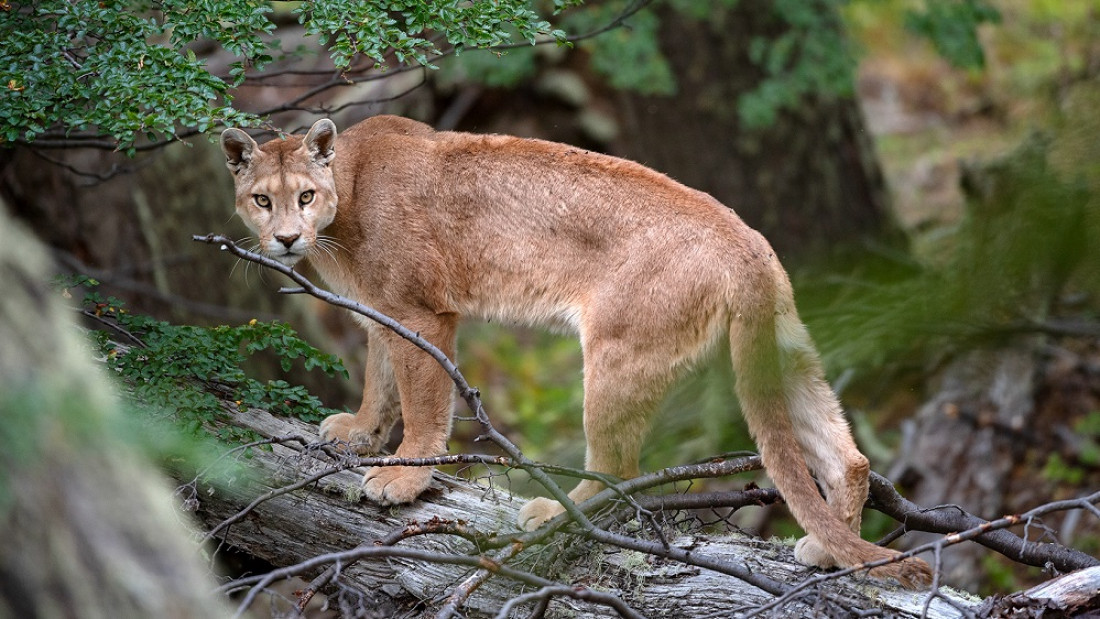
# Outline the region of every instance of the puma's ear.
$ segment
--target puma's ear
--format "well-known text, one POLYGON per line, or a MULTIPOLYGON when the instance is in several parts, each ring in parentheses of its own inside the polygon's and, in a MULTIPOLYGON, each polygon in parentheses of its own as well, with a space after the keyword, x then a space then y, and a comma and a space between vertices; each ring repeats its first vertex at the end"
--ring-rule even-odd
POLYGON ((304 142, 314 163, 324 166, 330 165, 335 155, 335 143, 337 132, 335 124, 330 119, 322 119, 315 122, 305 137, 304 142))
POLYGON ((253 153, 257 146, 255 141, 242 130, 235 128, 229 128, 222 132, 220 142, 227 161, 227 168, 235 175, 248 166, 252 158, 253 153))

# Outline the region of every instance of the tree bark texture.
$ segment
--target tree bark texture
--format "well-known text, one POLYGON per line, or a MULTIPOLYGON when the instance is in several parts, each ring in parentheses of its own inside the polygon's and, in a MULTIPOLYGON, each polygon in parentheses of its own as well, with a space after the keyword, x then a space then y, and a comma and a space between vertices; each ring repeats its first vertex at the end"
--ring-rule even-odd
MULTIPOLYGON (((508 494, 505 476, 493 477, 491 486, 437 473, 430 491, 411 506, 380 507, 358 500, 361 471, 344 470, 291 493, 280 495, 260 504, 245 517, 217 534, 218 540, 280 566, 295 564, 324 553, 347 551, 360 545, 375 546, 377 541, 413 523, 458 522, 484 533, 511 534, 522 500, 508 494)), ((648 617, 699 617, 755 608, 774 600, 774 596, 730 576, 628 550, 605 548, 569 534, 560 534, 547 545, 528 548, 507 565, 539 574, 565 584, 615 594, 637 611, 648 617)), ((371 596, 371 605, 394 608, 410 595, 424 603, 420 616, 429 616, 474 569, 405 557, 362 560, 341 569, 341 583, 371 596)), ((252 473, 216 490, 203 482, 195 486, 198 514, 207 527, 215 527, 263 493, 292 483, 332 464, 320 451, 275 445, 273 451, 257 451, 245 462, 252 473)), ((743 564, 782 583, 797 583, 814 573, 793 561, 791 545, 737 534, 713 535, 667 531, 669 543, 697 554, 743 564)), ((845 600, 863 608, 882 608, 887 616, 919 616, 928 594, 903 591, 866 578, 848 577, 822 584, 817 596, 798 598, 779 607, 768 616, 807 616, 816 613, 840 612, 837 600, 845 600)), ((494 615, 510 599, 531 589, 498 574, 478 588, 462 610, 470 616, 494 615)), ((313 441, 313 426, 254 410, 232 413, 232 423, 269 437, 296 435, 313 441)), ((396 547, 442 555, 469 555, 478 551, 470 541, 446 535, 419 535, 400 542, 396 547)), ((581 601, 556 599, 550 606, 550 616, 591 617, 617 616, 610 608, 581 601)), ((930 600, 929 617, 955 617, 959 612, 939 598, 930 600)), ((951 595, 953 602, 971 608, 977 600, 951 595)))
POLYGON ((1025 591, 1001 597, 997 596, 986 601, 980 608, 982 616, 1018 619, 1035 619, 1057 617, 1079 617, 1083 618, 1096 617, 1100 612, 1100 567, 1093 567, 1071 573, 1036 586, 1025 591))
POLYGON ((706 21, 696 21, 667 5, 659 5, 661 46, 677 78, 678 92, 670 97, 621 94, 619 100, 625 124, 617 150, 626 157, 641 161, 689 185, 714 195, 767 237, 781 256, 805 256, 868 238, 898 242, 902 239, 891 214, 889 196, 862 113, 854 97, 805 96, 794 110, 782 112, 772 126, 761 129, 745 128, 737 115, 738 98, 759 86, 765 75, 749 56, 754 37, 777 37, 787 29, 771 1, 747 0, 728 8, 715 7, 706 21))

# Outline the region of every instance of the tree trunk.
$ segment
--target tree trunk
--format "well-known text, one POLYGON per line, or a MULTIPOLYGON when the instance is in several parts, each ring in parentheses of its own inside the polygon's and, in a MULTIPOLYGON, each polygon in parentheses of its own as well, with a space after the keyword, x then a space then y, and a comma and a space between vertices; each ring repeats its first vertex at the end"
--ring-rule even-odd
MULTIPOLYGON (((853 97, 804 96, 794 110, 783 112, 772 126, 761 129, 745 128, 736 111, 740 97, 758 87, 765 75, 751 59, 750 49, 756 36, 774 40, 786 30, 785 22, 776 16, 773 3, 765 0, 744 0, 729 8, 714 7, 707 21, 694 20, 666 4, 660 5, 660 41, 679 85, 676 95, 670 97, 621 94, 619 98, 625 126, 615 151, 653 167, 690 186, 711 193, 767 237, 781 257, 808 255, 868 238, 901 243, 901 236, 892 216, 884 179, 858 103, 853 97)), ((833 10, 819 2, 817 11, 833 10)), ((839 27, 839 18, 828 21, 839 27)))
MULTIPOLYGON (((958 504, 971 513, 985 515, 1008 513, 1010 478, 1023 457, 1028 442, 1020 440, 1019 431, 1032 425, 1032 402, 1036 364, 1030 349, 972 350, 946 366, 940 375, 932 397, 906 426, 907 439, 902 447, 903 452, 890 477, 901 480, 910 488, 909 498, 920 505, 958 504)), ((953 548, 947 555, 945 567, 947 581, 962 587, 975 588, 982 583, 981 561, 988 555, 975 546, 953 548)))
MULTIPOLYGON (((361 545, 377 549, 378 541, 409 525, 459 521, 486 534, 514 532, 517 512, 523 502, 500 488, 478 484, 437 473, 431 490, 413 505, 381 508, 357 499, 361 472, 344 470, 298 490, 263 501, 245 517, 217 534, 224 542, 280 566, 295 564, 324 553, 347 551, 361 545)), ((774 600, 774 596, 731 576, 631 551, 603 547, 570 535, 560 534, 546 546, 528 548, 507 565, 544 574, 566 585, 614 594, 643 615, 654 617, 700 617, 760 606, 774 600)), ((421 601, 422 607, 405 616, 431 616, 457 585, 472 573, 471 567, 401 557, 362 560, 341 569, 340 583, 357 591, 351 597, 382 609, 408 608, 408 595, 421 601)), ((333 463, 317 450, 276 445, 272 451, 256 451, 247 463, 254 473, 247 484, 238 479, 226 488, 210 488, 205 481, 195 487, 199 516, 208 527, 216 527, 261 494, 293 483, 333 463)), ((789 544, 759 540, 740 534, 717 536, 667 531, 669 543, 697 555, 739 563, 781 582, 796 584, 813 573, 795 562, 789 544)), ((903 591, 866 578, 848 577, 822 584, 818 596, 797 598, 779 607, 777 615, 798 617, 839 608, 838 604, 883 609, 888 616, 919 616, 929 594, 903 591)), ((515 596, 530 589, 499 574, 478 588, 462 610, 470 616, 492 615, 515 596)), ((313 440, 313 426, 254 410, 232 413, 232 422, 269 437, 294 435, 313 440)), ((399 548, 443 555, 476 555, 475 545, 457 536, 421 535, 400 541, 399 548)), ((617 616, 610 608, 581 601, 557 599, 550 605, 550 616, 591 617, 617 616)), ((928 617, 954 617, 959 613, 943 600, 932 599, 928 617)), ((971 609, 975 601, 951 596, 951 602, 971 609)), ((323 565, 303 574, 311 578, 323 565)), ((347 589, 341 602, 347 605, 347 589)))
POLYGON ((179 520, 166 480, 133 441, 138 432, 122 409, 107 377, 88 360, 88 346, 47 284, 48 264, 44 252, 25 228, 9 218, 5 203, 0 198, 0 271, 5 285, 0 300, 0 525, 5 537, 0 547, 0 618, 45 618, 63 617, 133 619, 164 618, 175 619, 228 617, 221 600, 209 593, 214 583, 179 520))

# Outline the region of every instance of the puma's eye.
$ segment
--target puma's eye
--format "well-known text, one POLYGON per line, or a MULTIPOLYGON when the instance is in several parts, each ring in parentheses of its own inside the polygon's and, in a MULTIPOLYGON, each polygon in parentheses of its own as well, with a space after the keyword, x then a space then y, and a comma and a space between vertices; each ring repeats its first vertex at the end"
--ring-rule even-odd
POLYGON ((308 190, 300 194, 299 201, 300 205, 303 206, 310 204, 314 199, 316 193, 312 190, 308 190))
POLYGON ((254 194, 253 197, 255 204, 260 207, 268 210, 271 206, 271 202, 269 197, 265 195, 261 194, 254 194))

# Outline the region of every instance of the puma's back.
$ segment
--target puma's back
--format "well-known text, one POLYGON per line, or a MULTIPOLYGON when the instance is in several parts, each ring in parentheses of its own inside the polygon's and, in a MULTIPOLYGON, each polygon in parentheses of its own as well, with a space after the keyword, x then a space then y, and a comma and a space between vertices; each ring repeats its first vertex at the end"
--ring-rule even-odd
MULTIPOLYGON (((510 321, 576 328, 582 304, 619 289, 646 289, 655 274, 678 285, 657 290, 638 300, 672 309, 683 304, 715 311, 732 295, 752 295, 751 273, 736 274, 745 262, 775 262, 767 243, 718 201, 636 163, 551 142, 503 136, 431 131, 426 125, 392 117, 376 117, 343 132, 336 145, 335 173, 341 206, 328 233, 337 238, 351 240, 372 272, 354 274, 352 284, 377 290, 400 288, 399 295, 419 293, 435 310, 510 321)), ((322 259, 314 262, 327 279, 343 280, 340 266, 322 259)))

